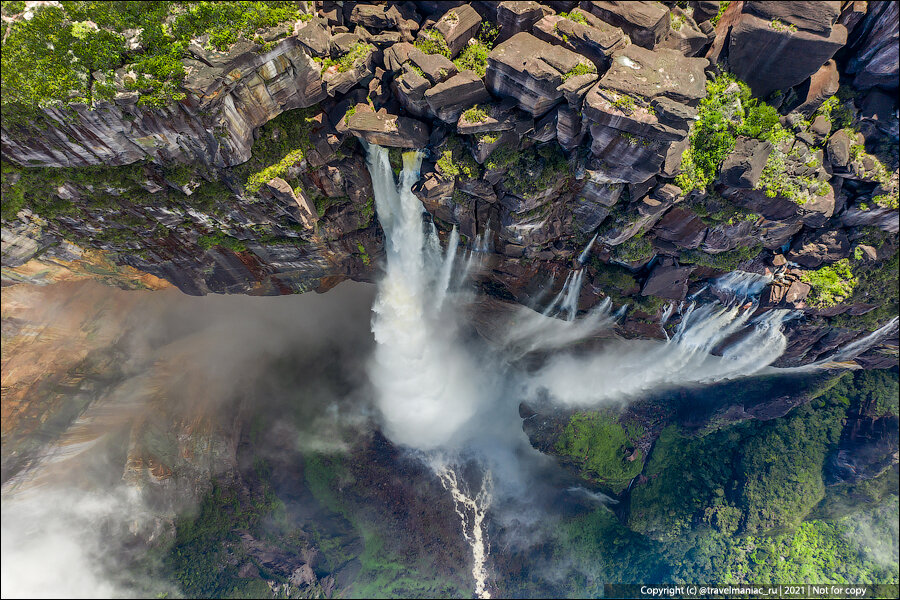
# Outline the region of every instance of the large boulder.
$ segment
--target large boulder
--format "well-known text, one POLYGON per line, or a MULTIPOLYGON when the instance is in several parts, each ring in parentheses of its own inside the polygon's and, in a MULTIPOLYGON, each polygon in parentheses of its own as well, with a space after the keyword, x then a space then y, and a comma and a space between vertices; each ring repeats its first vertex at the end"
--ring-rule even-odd
POLYGON ((533 0, 516 0, 514 1, 503 1, 496 5, 496 22, 499 28, 498 41, 504 41, 518 33, 530 31, 533 25, 545 15, 545 8, 533 0))
POLYGON ((737 188, 744 188, 751 189, 757 187, 760 177, 773 148, 770 142, 751 138, 739 137, 736 141, 734 149, 730 155, 724 161, 721 168, 721 181, 726 185, 737 188))
POLYGON ((370 142, 383 146, 403 148, 423 148, 429 143, 429 131, 427 125, 417 120, 381 112, 377 113, 358 111, 346 118, 346 125, 349 132, 370 142))
POLYGON ((592 13, 601 19, 621 29, 628 34, 633 43, 645 48, 652 49, 666 36, 669 30, 669 9, 659 2, 637 1, 582 1, 581 8, 592 13))
POLYGON ((453 58, 463 50, 470 39, 477 33, 482 21, 481 17, 471 5, 466 4, 461 6, 449 9, 435 24, 433 28, 443 35, 453 58))
POLYGON ((608 68, 614 52, 628 45, 629 40, 622 30, 606 23, 589 13, 576 9, 572 12, 585 20, 587 24, 557 15, 548 15, 536 23, 533 30, 535 36, 550 43, 555 44, 582 55, 590 59, 601 73, 608 68))
POLYGON ((466 70, 427 90, 424 94, 425 99, 432 113, 446 123, 457 123, 464 110, 479 103, 488 102, 491 98, 487 91, 481 78, 471 70, 466 70))
POLYGON ((841 2, 837 0, 829 0, 825 1, 759 1, 745 2, 743 11, 768 21, 775 21, 792 25, 799 30, 803 30, 821 34, 828 34, 832 26, 837 20, 841 11, 841 2))
POLYGON ((676 206, 667 212, 654 229, 657 237, 685 249, 695 249, 700 245, 706 234, 706 226, 700 218, 692 212, 676 206))
POLYGON ((842 229, 817 232, 809 231, 800 236, 786 256, 790 260, 808 269, 815 269, 827 262, 834 262, 850 255, 850 242, 846 233, 842 229))
POLYGON ((489 55, 485 81, 491 93, 498 96, 515 98, 520 108, 535 117, 543 115, 563 99, 563 93, 557 88, 581 65, 589 64, 585 58, 576 53, 561 47, 552 45, 528 33, 523 32, 515 35, 495 48, 489 55))
POLYGON ((677 266, 670 260, 663 260, 658 263, 646 281, 641 291, 642 296, 655 296, 676 301, 682 301, 686 297, 690 275, 694 268, 690 266, 677 266))
POLYGON ((833 23, 838 14, 829 10, 810 11, 804 16, 796 14, 800 8, 789 8, 794 5, 826 5, 826 2, 768 3, 744 2, 744 10, 730 34, 729 65, 734 73, 748 84, 756 96, 763 97, 776 90, 788 88, 799 84, 812 75, 847 43, 847 29, 842 25, 833 23), (766 4, 768 12, 760 8, 754 8, 758 4, 766 4), (763 13, 777 15, 771 17, 759 16, 763 13), (781 10, 776 6, 787 6, 781 10), (781 18, 797 21, 785 21, 781 18))

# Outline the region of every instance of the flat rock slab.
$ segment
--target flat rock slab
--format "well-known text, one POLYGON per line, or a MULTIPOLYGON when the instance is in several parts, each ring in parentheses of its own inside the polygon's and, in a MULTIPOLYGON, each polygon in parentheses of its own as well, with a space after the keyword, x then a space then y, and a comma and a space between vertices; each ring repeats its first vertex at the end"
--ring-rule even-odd
POLYGON ((634 96, 649 98, 664 96, 678 102, 694 106, 706 95, 706 79, 704 71, 710 62, 706 58, 686 57, 676 50, 662 48, 654 51, 632 45, 614 54, 609 71, 601 78, 600 86, 634 96))
POLYGON ((429 130, 427 125, 417 120, 405 117, 383 113, 360 112, 361 111, 347 117, 347 130, 369 142, 388 147, 411 148, 423 148, 429 143, 429 130))
POLYGON ((669 10, 659 2, 639 1, 587 1, 581 3, 582 8, 590 12, 604 21, 621 29, 630 36, 633 43, 641 47, 652 48, 667 36, 669 29, 669 10))
POLYGON ((520 108, 535 117, 541 116, 563 99, 563 93, 557 88, 563 83, 564 75, 570 72, 578 65, 588 63, 587 59, 576 53, 548 43, 528 33, 517 34, 505 42, 497 46, 489 55, 486 79, 487 86, 494 95, 515 98, 520 108))

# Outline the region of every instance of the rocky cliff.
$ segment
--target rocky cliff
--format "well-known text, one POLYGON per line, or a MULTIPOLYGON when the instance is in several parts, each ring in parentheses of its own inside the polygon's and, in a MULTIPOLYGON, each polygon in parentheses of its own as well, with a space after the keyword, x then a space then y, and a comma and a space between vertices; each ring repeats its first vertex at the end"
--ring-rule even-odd
MULTIPOLYGON (((530 303, 539 288, 569 269, 573 260, 596 235, 579 308, 586 309, 606 297, 631 307, 619 330, 624 336, 661 337, 666 304, 682 302, 713 279, 735 270, 771 275, 758 309, 791 308, 800 317, 787 323, 790 344, 779 365, 811 363, 885 325, 897 312, 898 201, 897 8, 891 2, 505 2, 300 2, 249 29, 232 39, 184 28, 185 15, 201 19, 179 2, 166 4, 162 31, 182 78, 165 80, 148 66, 155 41, 113 19, 90 21, 43 2, 4 9, 3 230, 3 284, 47 280, 47 267, 118 265, 112 283, 134 287, 143 273, 170 282, 188 294, 224 293, 281 294, 327 289, 344 278, 372 280, 383 247, 360 139, 390 147, 399 169, 399 149, 422 148, 427 154, 416 191, 442 233, 456 226, 467 241, 490 229, 495 256, 482 289, 501 300, 530 303), (27 106, 26 82, 52 71, 55 58, 25 53, 29 32, 54 16, 78 53, 77 41, 117 35, 129 49, 104 68, 85 72, 82 91, 27 106)), ((858 361, 868 367, 896 364, 897 332, 889 328, 858 361)))

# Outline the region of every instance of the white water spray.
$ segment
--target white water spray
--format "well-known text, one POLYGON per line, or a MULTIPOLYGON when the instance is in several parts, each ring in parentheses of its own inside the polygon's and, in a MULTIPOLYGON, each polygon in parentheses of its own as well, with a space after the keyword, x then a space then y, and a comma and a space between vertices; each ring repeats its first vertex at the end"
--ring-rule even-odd
MULTIPOLYGON (((485 467, 480 491, 473 496, 457 470, 443 457, 463 448, 472 435, 505 435, 508 427, 518 428, 514 410, 519 401, 542 393, 563 404, 593 405, 656 388, 694 382, 707 382, 749 375, 769 365, 785 350, 786 341, 780 327, 788 311, 770 311, 751 322, 752 308, 717 303, 701 306, 689 305, 670 340, 666 343, 621 341, 610 332, 622 312, 613 315, 609 298, 579 317, 578 302, 585 274, 583 267, 570 271, 561 290, 542 313, 518 307, 498 347, 488 353, 463 341, 460 330, 463 302, 468 300, 461 286, 476 256, 488 248, 489 236, 476 241, 475 252, 465 260, 456 260, 460 235, 452 230, 444 253, 433 224, 423 222, 424 207, 410 189, 418 176, 421 153, 406 152, 399 185, 395 184, 386 149, 369 145, 368 164, 374 187, 377 214, 385 234, 386 263, 373 310, 373 331, 377 345, 369 370, 383 419, 385 433, 396 443, 426 451, 443 486, 449 491, 472 553, 476 595, 490 597, 486 587, 488 548, 483 523, 492 500, 491 466, 485 467), (518 359, 533 351, 548 353, 548 361, 534 373, 522 373, 518 359), (603 348, 575 356, 566 347, 602 335, 610 340, 603 348), (519 393, 509 393, 509 382, 519 385, 519 393), (510 408, 508 421, 500 408, 510 408)), ((746 285, 739 281, 728 283, 743 300, 762 289, 757 282, 746 285)), ((586 259, 594 240, 578 257, 579 263, 586 259)))
MULTIPOLYGON (((377 344, 369 374, 375 386, 387 434, 396 442, 429 451, 454 445, 454 437, 474 415, 487 389, 482 371, 458 339, 458 284, 476 259, 470 254, 461 271, 455 267, 459 236, 455 229, 451 232, 446 253, 442 253, 436 230, 431 224, 426 235, 422 218, 425 210, 410 188, 418 176, 421 153, 404 153, 399 188, 395 186, 386 149, 371 144, 368 148, 368 164, 374 187, 377 213, 386 237, 387 262, 373 310, 373 331, 377 344)), ((451 493, 465 539, 472 551, 475 592, 480 598, 491 598, 486 586, 488 548, 483 524, 491 499, 491 477, 489 471, 484 474, 480 492, 473 498, 451 465, 443 461, 431 464, 444 487, 451 493)), ((489 237, 476 240, 476 252, 488 249, 489 237)))

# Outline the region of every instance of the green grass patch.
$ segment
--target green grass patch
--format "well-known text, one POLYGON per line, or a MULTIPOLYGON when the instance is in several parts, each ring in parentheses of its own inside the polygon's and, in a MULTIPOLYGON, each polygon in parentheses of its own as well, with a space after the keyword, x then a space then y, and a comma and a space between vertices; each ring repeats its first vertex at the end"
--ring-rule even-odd
POLYGON ((556 450, 560 455, 571 459, 580 464, 582 476, 616 494, 624 490, 632 479, 640 473, 643 463, 643 456, 640 450, 635 448, 635 444, 644 431, 640 425, 620 425, 612 414, 601 412, 578 412, 571 417, 556 444, 556 450))
POLYGON ((806 300, 809 305, 818 308, 825 308, 833 306, 847 300, 851 297, 858 282, 858 278, 853 273, 849 259, 842 259, 836 262, 813 271, 804 271, 800 279, 811 287, 810 293, 806 300))

